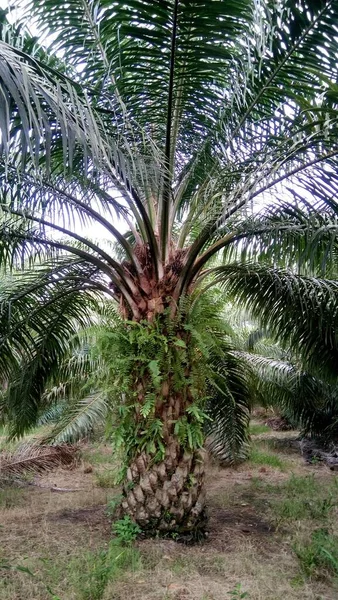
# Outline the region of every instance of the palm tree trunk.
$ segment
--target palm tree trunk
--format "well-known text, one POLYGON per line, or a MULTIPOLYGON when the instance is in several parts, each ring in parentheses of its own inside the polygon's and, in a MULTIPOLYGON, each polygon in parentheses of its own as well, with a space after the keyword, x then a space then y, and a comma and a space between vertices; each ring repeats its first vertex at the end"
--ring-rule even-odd
MULTIPOLYGON (((203 441, 203 419, 196 417, 196 412, 190 410, 194 405, 198 411, 198 398, 205 395, 201 356, 191 344, 191 335, 182 322, 182 317, 174 326, 172 314, 167 314, 171 307, 171 299, 184 264, 185 251, 171 249, 170 261, 165 265, 163 278, 158 286, 153 272, 152 259, 147 248, 138 246, 137 257, 145 272, 138 300, 139 311, 144 317, 138 324, 137 335, 123 338, 132 340, 127 352, 129 356, 137 357, 137 367, 133 362, 128 385, 134 381, 129 399, 128 419, 135 422, 135 432, 132 426, 124 436, 128 439, 126 452, 128 468, 123 491, 122 514, 129 515, 141 528, 143 532, 169 534, 192 534, 203 531, 205 527, 204 473, 205 453, 201 448, 203 441), (161 430, 156 439, 146 437, 154 421, 158 422, 161 430), (142 410, 152 396, 155 402, 146 414, 142 410), (155 376, 149 367, 150 363, 155 365, 155 376), (146 444, 141 439, 145 432, 146 444), (199 373, 198 382, 196 376, 197 369, 199 373)), ((125 306, 126 311, 121 311, 123 316, 129 309, 125 306)))
POLYGON ((181 396, 170 397, 169 401, 163 405, 161 417, 164 429, 165 456, 161 462, 154 462, 153 457, 142 452, 134 458, 127 471, 127 481, 124 486, 124 498, 122 502, 122 512, 128 515, 141 527, 142 531, 151 535, 159 534, 187 535, 197 537, 202 535, 206 525, 204 481, 205 477, 205 451, 201 449, 190 451, 182 446, 173 432, 174 424, 182 409, 181 396))
POLYGON ((204 454, 201 450, 193 453, 181 451, 176 441, 172 440, 171 444, 167 447, 165 459, 161 463, 153 464, 151 458, 144 454, 137 456, 128 469, 128 482, 124 487, 124 499, 122 503, 123 513, 128 515, 141 527, 143 531, 151 534, 160 533, 169 533, 182 534, 204 530, 206 521, 205 510, 204 474, 204 454))

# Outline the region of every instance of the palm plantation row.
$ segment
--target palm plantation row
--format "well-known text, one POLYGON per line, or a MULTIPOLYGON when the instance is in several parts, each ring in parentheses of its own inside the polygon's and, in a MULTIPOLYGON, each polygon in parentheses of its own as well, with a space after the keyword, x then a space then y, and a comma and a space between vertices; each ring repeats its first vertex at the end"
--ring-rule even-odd
MULTIPOLYGON (((71 403, 66 420, 82 417, 87 427, 111 407, 110 417, 116 446, 122 453, 124 492, 121 510, 149 532, 191 531, 204 527, 204 437, 207 430, 216 450, 237 454, 245 443, 251 382, 247 366, 249 358, 233 348, 222 314, 220 296, 236 302, 293 353, 298 371, 312 373, 301 379, 313 391, 325 378, 333 406, 337 364, 337 172, 337 30, 338 0, 152 1, 72 0, 65 5, 55 0, 14 1, 14 13, 2 14, 0 75, 1 185, 1 337, 0 366, 2 380, 8 383, 1 410, 18 436, 35 424, 52 396, 45 391, 64 381, 62 370, 74 364, 73 389, 87 376, 78 404, 71 403), (97 352, 88 352, 80 331, 85 329, 97 352), (88 232, 96 224, 105 232, 97 242, 88 232)), ((296 373, 285 402, 291 404, 300 379, 296 373)), ((266 372, 261 363, 256 370, 261 386, 266 372)))

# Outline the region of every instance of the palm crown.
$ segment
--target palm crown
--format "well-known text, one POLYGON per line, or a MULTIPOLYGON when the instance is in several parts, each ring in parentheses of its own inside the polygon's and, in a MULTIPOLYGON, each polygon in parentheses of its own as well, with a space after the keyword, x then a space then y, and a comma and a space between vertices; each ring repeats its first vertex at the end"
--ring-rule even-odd
MULTIPOLYGON (((20 277, 5 277, 2 293, 0 366, 6 378, 16 376, 7 393, 11 407, 29 407, 33 422, 45 383, 57 368, 71 335, 89 321, 97 298, 103 294, 117 301, 121 318, 149 329, 161 322, 161 334, 185 364, 179 385, 163 367, 168 355, 153 371, 155 356, 146 356, 145 369, 140 376, 130 366, 139 405, 153 393, 150 413, 158 418, 167 473, 178 467, 185 482, 190 471, 196 472, 196 495, 187 501, 189 510, 197 506, 203 477, 195 444, 190 442, 191 459, 183 458, 184 436, 179 438, 177 422, 191 426, 203 420, 192 408, 197 393, 191 383, 192 366, 199 356, 198 342, 189 329, 187 312, 216 281, 241 300, 277 334, 302 349, 306 361, 336 374, 337 283, 315 278, 319 270, 334 273, 337 204, 334 200, 337 186, 337 31, 338 1, 252 1, 131 0, 127 2, 76 0, 63 4, 53 0, 19 2, 23 27, 9 25, 3 13, 0 70, 0 104, 2 203, 0 264, 20 270, 20 277), (100 223, 113 244, 92 241, 79 231, 79 224, 100 223), (24 25, 30 23, 42 34, 53 34, 47 49, 30 36, 24 25), (184 354, 194 339, 196 354, 184 354), (192 300, 181 308, 184 297, 192 300)), ((148 457, 160 451, 136 447, 129 477, 142 488, 142 472, 150 469, 148 457)), ((128 492, 124 508, 144 524, 149 521, 141 499, 128 492), (143 505, 140 516, 135 506, 143 505)), ((170 500, 175 524, 188 512, 174 503, 185 488, 182 483, 170 500)), ((157 503, 153 513, 166 529, 157 503)), ((136 407, 136 421, 145 415, 136 407)), ((162 477, 154 466, 153 479, 162 477)))

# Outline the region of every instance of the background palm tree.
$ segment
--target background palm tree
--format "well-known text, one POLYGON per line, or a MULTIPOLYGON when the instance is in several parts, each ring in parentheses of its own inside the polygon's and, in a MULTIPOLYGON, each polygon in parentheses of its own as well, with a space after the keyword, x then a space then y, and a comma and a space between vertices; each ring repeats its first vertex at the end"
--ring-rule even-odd
MULTIPOLYGON (((114 336, 114 349, 119 348, 120 438, 125 447, 126 482, 122 507, 145 529, 165 531, 195 529, 204 524, 204 472, 202 452, 207 365, 211 352, 220 355, 213 324, 206 328, 212 346, 204 347, 197 324, 203 319, 203 292, 216 282, 223 284, 275 333, 301 349, 308 361, 336 375, 337 283, 318 279, 319 270, 328 277, 335 252, 337 225, 335 195, 337 187, 337 0, 255 1, 130 0, 125 2, 76 0, 63 4, 55 0, 15 1, 22 27, 9 26, 3 13, 0 44, 1 216, 0 261, 5 274, 1 292, 1 371, 9 381, 6 399, 19 434, 37 418, 43 389, 68 349, 68 338, 90 322, 101 295, 118 302, 120 319, 114 336), (80 226, 100 223, 111 243, 91 241, 80 226), (45 36, 47 48, 29 35, 28 26, 45 36), (223 253, 227 263, 212 262, 223 253), (11 267, 21 274, 7 275, 11 267)), ((233 397, 226 376, 233 371, 229 366, 221 381, 233 397)))

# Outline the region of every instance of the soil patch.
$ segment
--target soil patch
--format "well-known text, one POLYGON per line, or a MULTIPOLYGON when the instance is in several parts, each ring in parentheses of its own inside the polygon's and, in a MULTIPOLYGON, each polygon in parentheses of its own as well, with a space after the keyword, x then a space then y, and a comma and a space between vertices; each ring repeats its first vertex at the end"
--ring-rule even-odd
POLYGON ((229 550, 231 546, 238 543, 238 537, 248 538, 250 542, 260 544, 263 539, 272 536, 275 531, 275 526, 265 520, 250 507, 232 507, 225 509, 218 507, 211 507, 208 512, 210 520, 208 530, 209 534, 207 540, 208 547, 212 547, 220 551, 229 550))
POLYGON ((49 515, 48 520, 53 521, 68 521, 75 524, 81 524, 86 523, 91 526, 102 525, 103 527, 107 524, 108 520, 106 514, 106 505, 100 505, 87 508, 75 509, 65 509, 55 514, 49 515))

